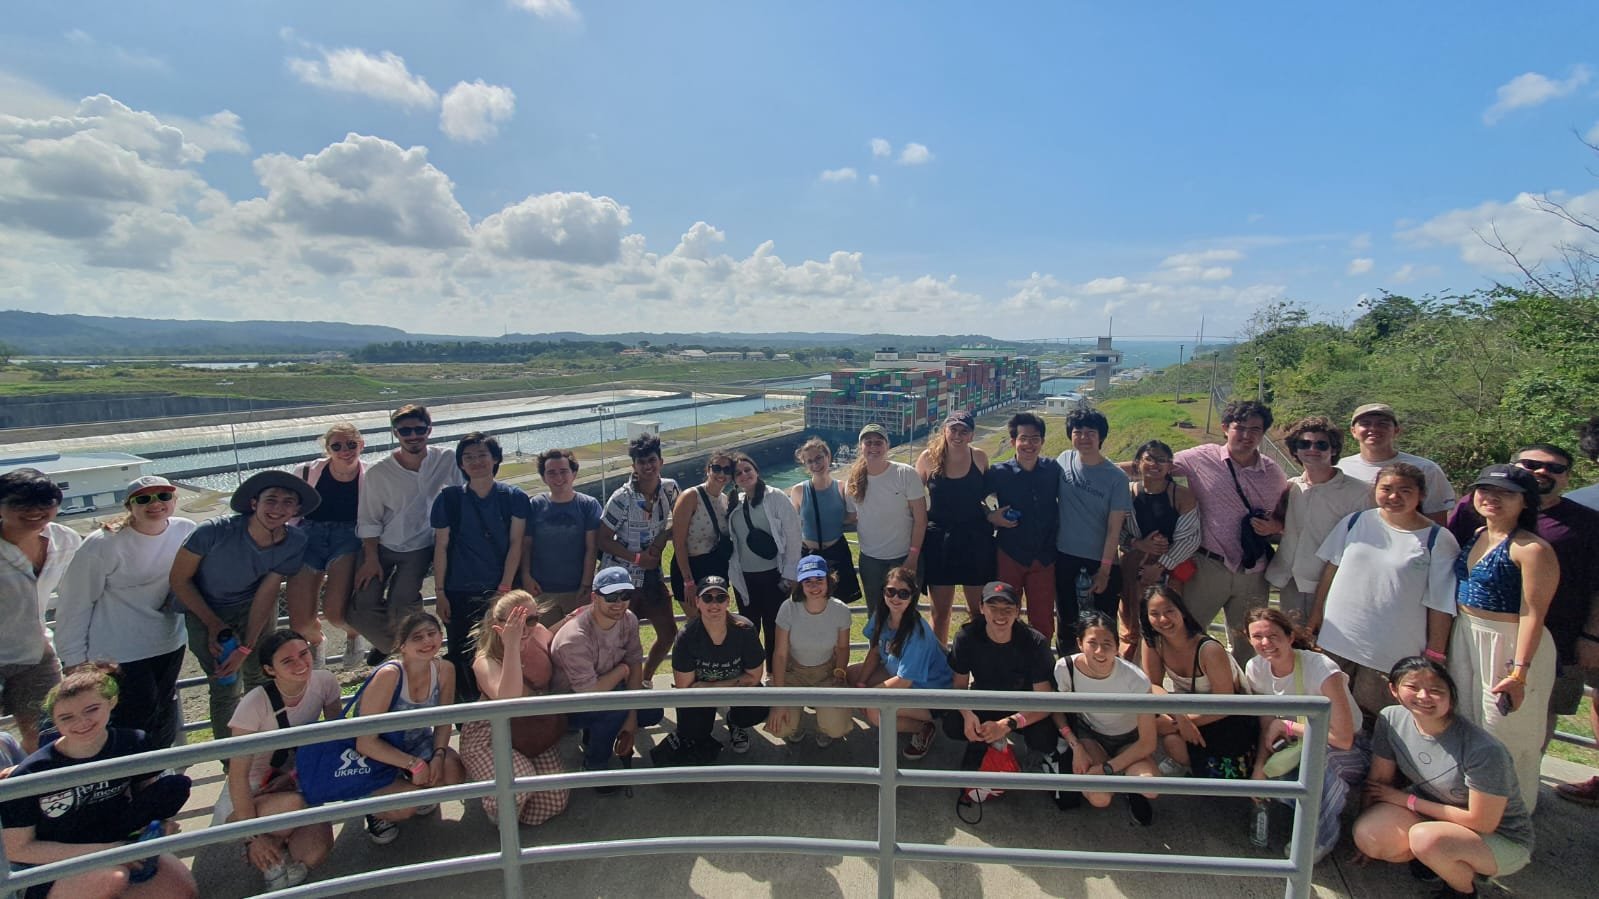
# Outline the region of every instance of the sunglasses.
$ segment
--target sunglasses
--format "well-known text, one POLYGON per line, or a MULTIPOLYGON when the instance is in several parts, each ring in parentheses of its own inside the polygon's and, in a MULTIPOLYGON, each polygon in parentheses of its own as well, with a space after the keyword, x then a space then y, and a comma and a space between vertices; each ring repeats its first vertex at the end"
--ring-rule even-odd
POLYGON ((396 434, 401 437, 424 436, 428 434, 431 430, 431 425, 427 426, 407 426, 397 427, 394 429, 396 434))
POLYGON ((716 474, 720 474, 728 476, 732 476, 736 474, 736 466, 726 466, 713 464, 708 467, 708 471, 716 474))
POLYGON ((729 595, 721 591, 715 591, 711 592, 700 592, 699 599, 702 603, 717 604, 725 604, 729 602, 729 595))
POLYGON ((627 590, 609 594, 600 594, 602 600, 608 603, 617 604, 629 602, 632 596, 633 590, 627 590))
POLYGON ((1316 440, 1300 439, 1293 442, 1292 448, 1299 451, 1307 450, 1326 451, 1330 449, 1331 445, 1329 441, 1322 439, 1316 440))
POLYGON ((1571 466, 1566 464, 1530 459, 1518 459, 1515 464, 1524 469, 1532 472, 1545 471, 1554 475, 1559 475, 1568 472, 1571 466))
POLYGON ((909 599, 916 594, 914 590, 903 588, 885 587, 883 591, 885 598, 909 599))
POLYGON ((346 450, 359 450, 362 445, 358 442, 333 442, 328 444, 328 449, 333 452, 342 452, 346 450))
POLYGON ((818 456, 806 459, 804 464, 809 467, 826 464, 828 461, 827 457, 818 456))
POLYGON ((169 491, 162 491, 154 493, 146 493, 137 495, 129 498, 129 502, 135 505, 146 505, 152 502, 168 502, 174 499, 176 494, 169 491))

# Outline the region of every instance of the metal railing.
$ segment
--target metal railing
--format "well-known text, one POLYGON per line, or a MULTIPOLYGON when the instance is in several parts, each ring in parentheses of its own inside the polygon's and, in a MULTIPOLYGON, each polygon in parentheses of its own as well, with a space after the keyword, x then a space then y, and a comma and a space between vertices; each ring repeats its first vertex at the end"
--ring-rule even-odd
MULTIPOLYGON (((71 767, 0 782, 0 802, 64 790, 90 782, 371 733, 470 721, 490 723, 495 779, 346 802, 209 827, 10 873, 0 858, 0 893, 164 853, 194 850, 257 834, 436 802, 496 797, 499 850, 346 875, 284 891, 285 896, 311 898, 498 868, 505 897, 522 896, 522 867, 533 862, 656 854, 777 853, 876 858, 879 898, 895 896, 897 862, 933 861, 1286 878, 1285 896, 1302 899, 1310 894, 1315 832, 1326 768, 1325 752, 1305 752, 1296 781, 1270 781, 900 769, 896 734, 879 730, 876 766, 750 765, 624 769, 513 777, 510 719, 523 716, 654 707, 717 707, 751 700, 751 688, 710 688, 667 693, 638 691, 535 697, 459 705, 314 724, 71 767), (902 788, 959 788, 975 786, 1020 790, 1079 790, 1295 800, 1295 815, 1287 859, 963 846, 901 841, 897 795, 902 788), (672 836, 590 841, 521 847, 515 793, 551 789, 709 782, 809 783, 875 785, 880 789, 875 839, 830 839, 781 835, 672 836)), ((983 691, 983 705, 1030 711, 1232 714, 1304 716, 1306 746, 1323 746, 1331 707, 1324 697, 1105 695, 983 691)), ((758 688, 762 704, 876 709, 887 722, 903 707, 945 709, 972 706, 971 691, 822 688, 758 688)))

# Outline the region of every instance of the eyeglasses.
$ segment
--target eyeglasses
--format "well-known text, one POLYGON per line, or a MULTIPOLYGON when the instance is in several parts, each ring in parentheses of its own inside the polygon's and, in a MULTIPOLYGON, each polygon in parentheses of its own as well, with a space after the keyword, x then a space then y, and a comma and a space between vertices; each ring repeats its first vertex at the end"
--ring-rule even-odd
POLYGON ((328 449, 333 452, 342 452, 346 450, 358 450, 362 447, 360 442, 333 442, 328 444, 328 449))
POLYGON ((885 598, 908 599, 915 595, 914 590, 903 588, 885 587, 883 591, 885 598))
POLYGON ((630 601, 633 592, 631 589, 608 594, 600 594, 601 599, 607 603, 616 604, 625 603, 630 601))
POLYGON ((430 432, 431 426, 401 426, 394 429, 396 434, 401 437, 424 436, 430 432))
POLYGON ((729 595, 721 591, 714 591, 710 592, 700 592, 699 599, 702 603, 717 604, 725 604, 729 602, 729 595))
POLYGON ((129 498, 129 502, 135 505, 146 505, 152 502, 168 502, 174 499, 175 493, 168 491, 161 491, 154 493, 144 493, 129 498))
POLYGON ((1545 471, 1553 475, 1565 474, 1570 469, 1570 465, 1533 459, 1517 459, 1515 464, 1524 469, 1532 472, 1545 471))
POLYGON ((828 460, 827 457, 819 456, 806 459, 804 463, 807 467, 813 467, 827 464, 828 460))
POLYGON ((726 466, 713 464, 708 467, 708 471, 717 474, 722 474, 730 477, 736 474, 736 466, 726 466))
POLYGON ((1292 448, 1301 451, 1308 450, 1325 451, 1330 450, 1331 446, 1330 441, 1322 439, 1318 440, 1301 439, 1293 441, 1292 448))
POLYGON ((1164 465, 1171 464, 1173 460, 1171 458, 1167 458, 1155 455, 1146 455, 1138 461, 1145 463, 1152 463, 1160 465, 1164 465))

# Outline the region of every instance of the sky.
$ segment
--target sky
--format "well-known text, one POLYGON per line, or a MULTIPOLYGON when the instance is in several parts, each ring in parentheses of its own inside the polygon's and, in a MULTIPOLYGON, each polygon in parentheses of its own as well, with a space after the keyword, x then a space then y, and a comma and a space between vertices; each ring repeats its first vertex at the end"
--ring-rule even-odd
POLYGON ((1580 216, 1599 216, 1599 128, 1599 4, 1185 3, 715 2, 521 0, 175 3, 14 4, 0 26, 0 309, 146 317, 350 321, 442 334, 645 331, 982 333, 1004 338, 1115 336, 1171 338, 1240 334, 1258 308, 1285 299, 1347 323, 1367 297, 1467 292, 1518 279, 1510 259, 1484 241, 1499 238, 1527 264, 1558 265, 1561 245, 1597 237, 1538 208, 1548 196, 1580 216))

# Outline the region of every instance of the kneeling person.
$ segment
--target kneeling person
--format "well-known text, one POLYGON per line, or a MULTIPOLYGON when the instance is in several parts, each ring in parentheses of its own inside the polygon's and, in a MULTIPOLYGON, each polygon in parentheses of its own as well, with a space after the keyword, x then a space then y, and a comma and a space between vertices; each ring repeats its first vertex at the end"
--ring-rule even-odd
MULTIPOLYGON (((699 617, 687 624, 672 649, 674 686, 680 689, 700 687, 759 687, 764 669, 765 654, 752 621, 728 611, 729 593, 725 579, 709 575, 698 586, 699 617)), ((677 762, 708 763, 719 753, 722 745, 711 736, 716 708, 679 708, 676 732, 657 748, 657 754, 677 762)), ((752 741, 751 728, 767 719, 768 708, 751 705, 730 707, 726 715, 733 752, 746 753, 752 741)))

